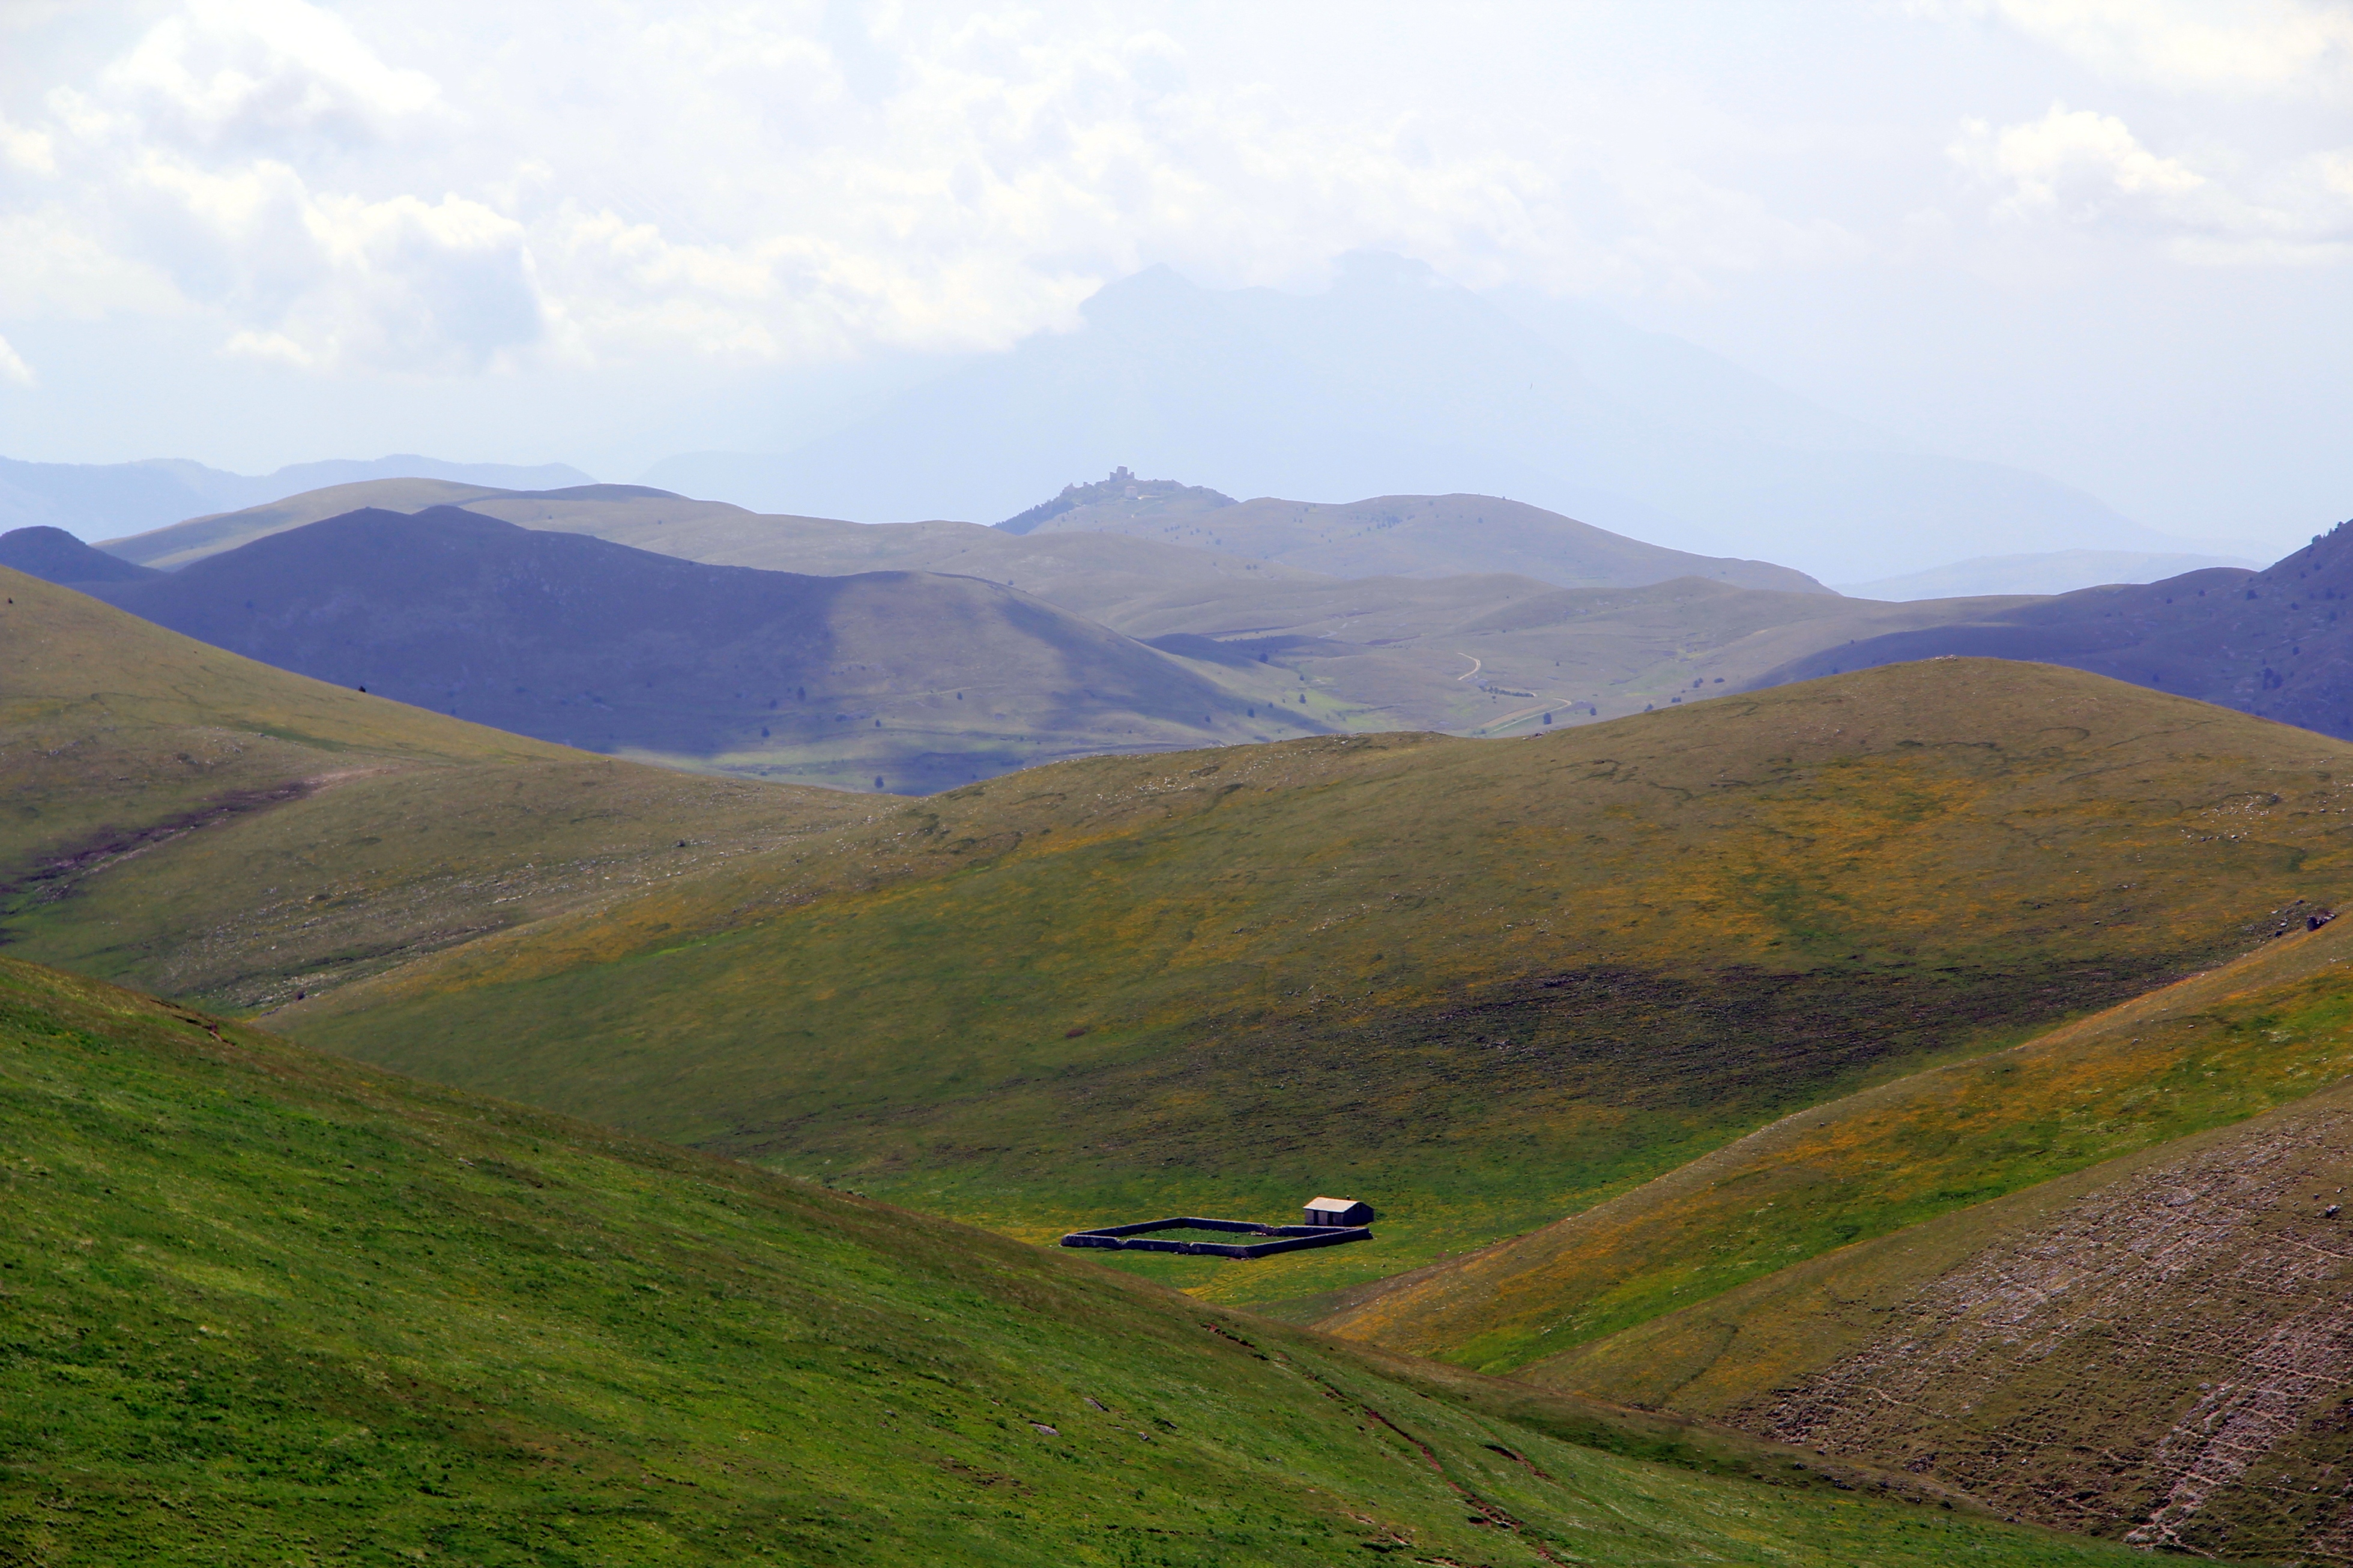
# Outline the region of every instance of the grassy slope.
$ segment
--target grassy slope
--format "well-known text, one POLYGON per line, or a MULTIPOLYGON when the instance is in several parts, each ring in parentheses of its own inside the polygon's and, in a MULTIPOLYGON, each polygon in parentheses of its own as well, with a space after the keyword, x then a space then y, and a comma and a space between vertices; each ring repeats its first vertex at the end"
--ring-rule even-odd
POLYGON ((1204 512, 1127 512, 1116 507, 1084 507, 1042 521, 1034 534, 1100 531, 1225 552, 1333 574, 1433 576, 1469 573, 1518 573, 1564 585, 1630 585, 1687 575, 1776 591, 1828 592, 1801 573, 1771 563, 1694 555, 1629 539, 1530 505, 1491 496, 1456 494, 1440 496, 1386 496, 1335 505, 1261 498, 1204 512))
POLYGON ((12 1223, 0 1252, 0 1553, 12 1563, 650 1564, 699 1563, 1326 1563, 1366 1548, 1425 1562, 1820 1564, 2096 1564, 2121 1553, 1941 1509, 1916 1485, 1883 1500, 1867 1476, 1735 1437, 1412 1366, 1180 1300, 1085 1263, 687 1153, 396 1079, 57 972, 0 959, 0 1179, 12 1223))
POLYGON ((1175 1212, 1278 1216, 1317 1190, 1360 1195, 1385 1210, 1379 1243, 1239 1266, 1185 1258, 1138 1265, 1219 1298, 1270 1303, 1352 1285, 1577 1212, 1791 1111, 1944 1058, 2002 1045, 2245 949, 2292 899, 2339 900, 2353 826, 2340 808, 2353 752, 2337 742, 2064 671, 1964 661, 1907 667, 1514 743, 1383 737, 1061 765, 947 795, 733 872, 482 943, 286 1015, 303 1037, 366 1058, 854 1184, 1033 1238, 1084 1223, 1175 1212))
POLYGON ((594 757, 290 675, 185 638, 69 591, 0 571, 0 926, 18 953, 233 1006, 259 1007, 440 947, 790 839, 871 809, 834 794, 700 777, 594 757))
MULTIPOLYGON (((2342 1348, 2353 1327, 2343 1215, 2326 1213, 2353 1184, 2353 1088, 2340 1082, 2263 1116, 2151 1148, 1803 1262, 1534 1369, 1533 1374, 1706 1413, 1832 1455, 1867 1458, 1961 1484, 2014 1516, 2208 1554, 2338 1563, 2353 1561, 2346 1497, 2353 1468, 2353 1427, 2345 1420, 2342 1348)), ((2348 1040, 2348 984, 2340 970, 2332 994, 2235 997, 2207 1021, 2217 1031, 2265 1037, 2341 1056, 2348 1040)))
POLYGON ((479 484, 427 479, 408 478, 359 481, 321 489, 247 509, 195 519, 104 542, 104 549, 122 560, 171 571, 263 537, 369 506, 412 512, 434 506, 464 504, 475 498, 512 493, 479 484))
POLYGON ((1121 609, 1110 624, 1141 638, 1182 632, 1227 638, 1298 669, 1316 689, 1417 727, 1482 735, 1526 734, 1554 724, 1591 722, 1700 699, 1705 691, 1745 688, 1800 652, 1951 619, 1963 603, 1886 604, 1810 594, 1741 589, 1689 577, 1635 588, 1559 588, 1525 577, 1488 575, 1448 578, 1180 585, 1121 609))
POLYGON ((1118 626, 1124 606, 1155 597, 1176 584, 1237 588, 1268 581, 1320 582, 1316 574, 1240 556, 1100 532, 1027 537, 965 521, 871 524, 758 514, 714 501, 489 499, 470 504, 470 509, 529 527, 586 532, 636 547, 704 562, 828 575, 882 571, 923 571, 972 576, 1018 587, 1071 611, 1118 626))
POLYGON ((1802 1260, 2137 1150, 2265 1112, 2353 1071, 2352 920, 2278 939, 2243 959, 1998 1053, 1931 1069, 1788 1118, 1594 1209, 1384 1289, 1322 1321, 1324 1329, 1497 1372, 1535 1363, 1528 1376, 1654 1404, 1691 1373, 1644 1334, 1620 1332, 1802 1260))

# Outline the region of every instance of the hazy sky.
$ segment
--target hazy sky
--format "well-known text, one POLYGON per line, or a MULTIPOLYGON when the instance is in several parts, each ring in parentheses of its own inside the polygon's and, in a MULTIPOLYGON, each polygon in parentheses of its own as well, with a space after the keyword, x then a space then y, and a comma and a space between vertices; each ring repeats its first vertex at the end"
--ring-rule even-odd
POLYGON ((1641 324, 1680 333, 1924 448, 2022 464, 2083 487, 2153 526, 2186 534, 2318 528, 2353 505, 2353 0, 1871 0, 1701 5, 1050 4, 997 7, 609 0, 198 0, 118 5, 0 3, 0 456, 82 462, 177 455, 249 471, 311 458, 418 449, 456 459, 566 460, 617 479, 676 449, 787 446, 849 387, 1076 324, 1078 302, 1105 281, 1162 261, 1202 284, 1315 289, 1342 251, 1388 247, 1473 287, 1517 282, 1599 300, 1641 324))

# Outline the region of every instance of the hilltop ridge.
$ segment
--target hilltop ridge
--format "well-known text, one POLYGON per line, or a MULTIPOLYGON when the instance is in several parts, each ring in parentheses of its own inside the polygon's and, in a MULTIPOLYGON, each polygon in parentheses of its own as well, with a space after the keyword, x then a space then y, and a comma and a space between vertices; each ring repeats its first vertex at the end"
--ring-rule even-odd
POLYGON ((2020 605, 1984 604, 1985 613, 1811 652, 1764 675, 1757 686, 1811 679, 1825 673, 1945 656, 2000 657, 2066 665, 2341 737, 2353 737, 2353 522, 2343 523, 2261 571, 2212 566, 2146 584, 2105 585, 2020 605))
POLYGON ((1482 495, 1392 495, 1342 504, 1310 503, 1266 498, 1219 506, 1104 500, 1047 512, 1028 526, 1029 533, 1099 531, 1214 549, 1331 575, 1431 577, 1476 573, 1516 573, 1565 587, 1631 586, 1689 576, 1745 587, 1829 595, 1831 591, 1803 573, 1768 563, 1705 556, 1643 542, 1525 503, 1482 495))
POLYGON ((264 662, 588 751, 690 761, 765 777, 920 794, 1074 752, 1152 749, 1326 729, 1306 710, 1286 710, 1152 648, 999 584, 936 574, 880 573, 823 577, 688 562, 584 535, 525 528, 458 509, 437 506, 414 514, 367 509, 270 534, 161 576, 89 589, 120 608, 264 662))
POLYGON ((65 531, 49 526, 29 526, 0 533, 0 565, 56 584, 136 580, 153 574, 150 570, 90 546, 65 531))
POLYGON ((1234 499, 1208 488, 1187 486, 1175 480, 1139 480, 1123 465, 1100 482, 1066 485, 1057 497, 1026 510, 995 525, 1010 534, 1027 534, 1054 518, 1082 511, 1092 518, 1100 515, 1165 515, 1211 510, 1236 504, 1234 499))

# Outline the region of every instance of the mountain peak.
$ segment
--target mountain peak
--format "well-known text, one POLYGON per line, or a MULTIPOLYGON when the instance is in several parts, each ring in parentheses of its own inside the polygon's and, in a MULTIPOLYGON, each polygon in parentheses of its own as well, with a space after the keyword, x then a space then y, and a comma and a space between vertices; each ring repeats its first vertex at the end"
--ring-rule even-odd
POLYGON ((1027 534, 1050 520, 1081 508, 1105 508, 1134 515, 1209 510, 1237 504, 1235 499, 1206 487, 1188 486, 1173 479, 1137 479, 1128 468, 1120 465, 1102 482, 1066 485, 1057 497, 1028 509, 997 526, 1011 533, 1027 534))

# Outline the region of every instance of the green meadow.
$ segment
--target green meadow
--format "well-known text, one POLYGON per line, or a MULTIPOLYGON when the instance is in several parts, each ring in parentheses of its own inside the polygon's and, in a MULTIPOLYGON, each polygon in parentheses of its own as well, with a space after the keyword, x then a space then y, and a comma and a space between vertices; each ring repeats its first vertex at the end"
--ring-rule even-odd
POLYGON ((1503 1563, 2043 1564, 2124 1563, 2121 1550, 1996 1522, 1933 1488, 1680 1423, 1450 1373, 1204 1305, 1079 1260, 721 1161, 322 1058, 235 1024, 15 961, 0 961, 0 1177, 10 1218, 0 1261, 0 1554, 24 1564, 446 1563, 1326 1563, 1345 1559, 1503 1563))

